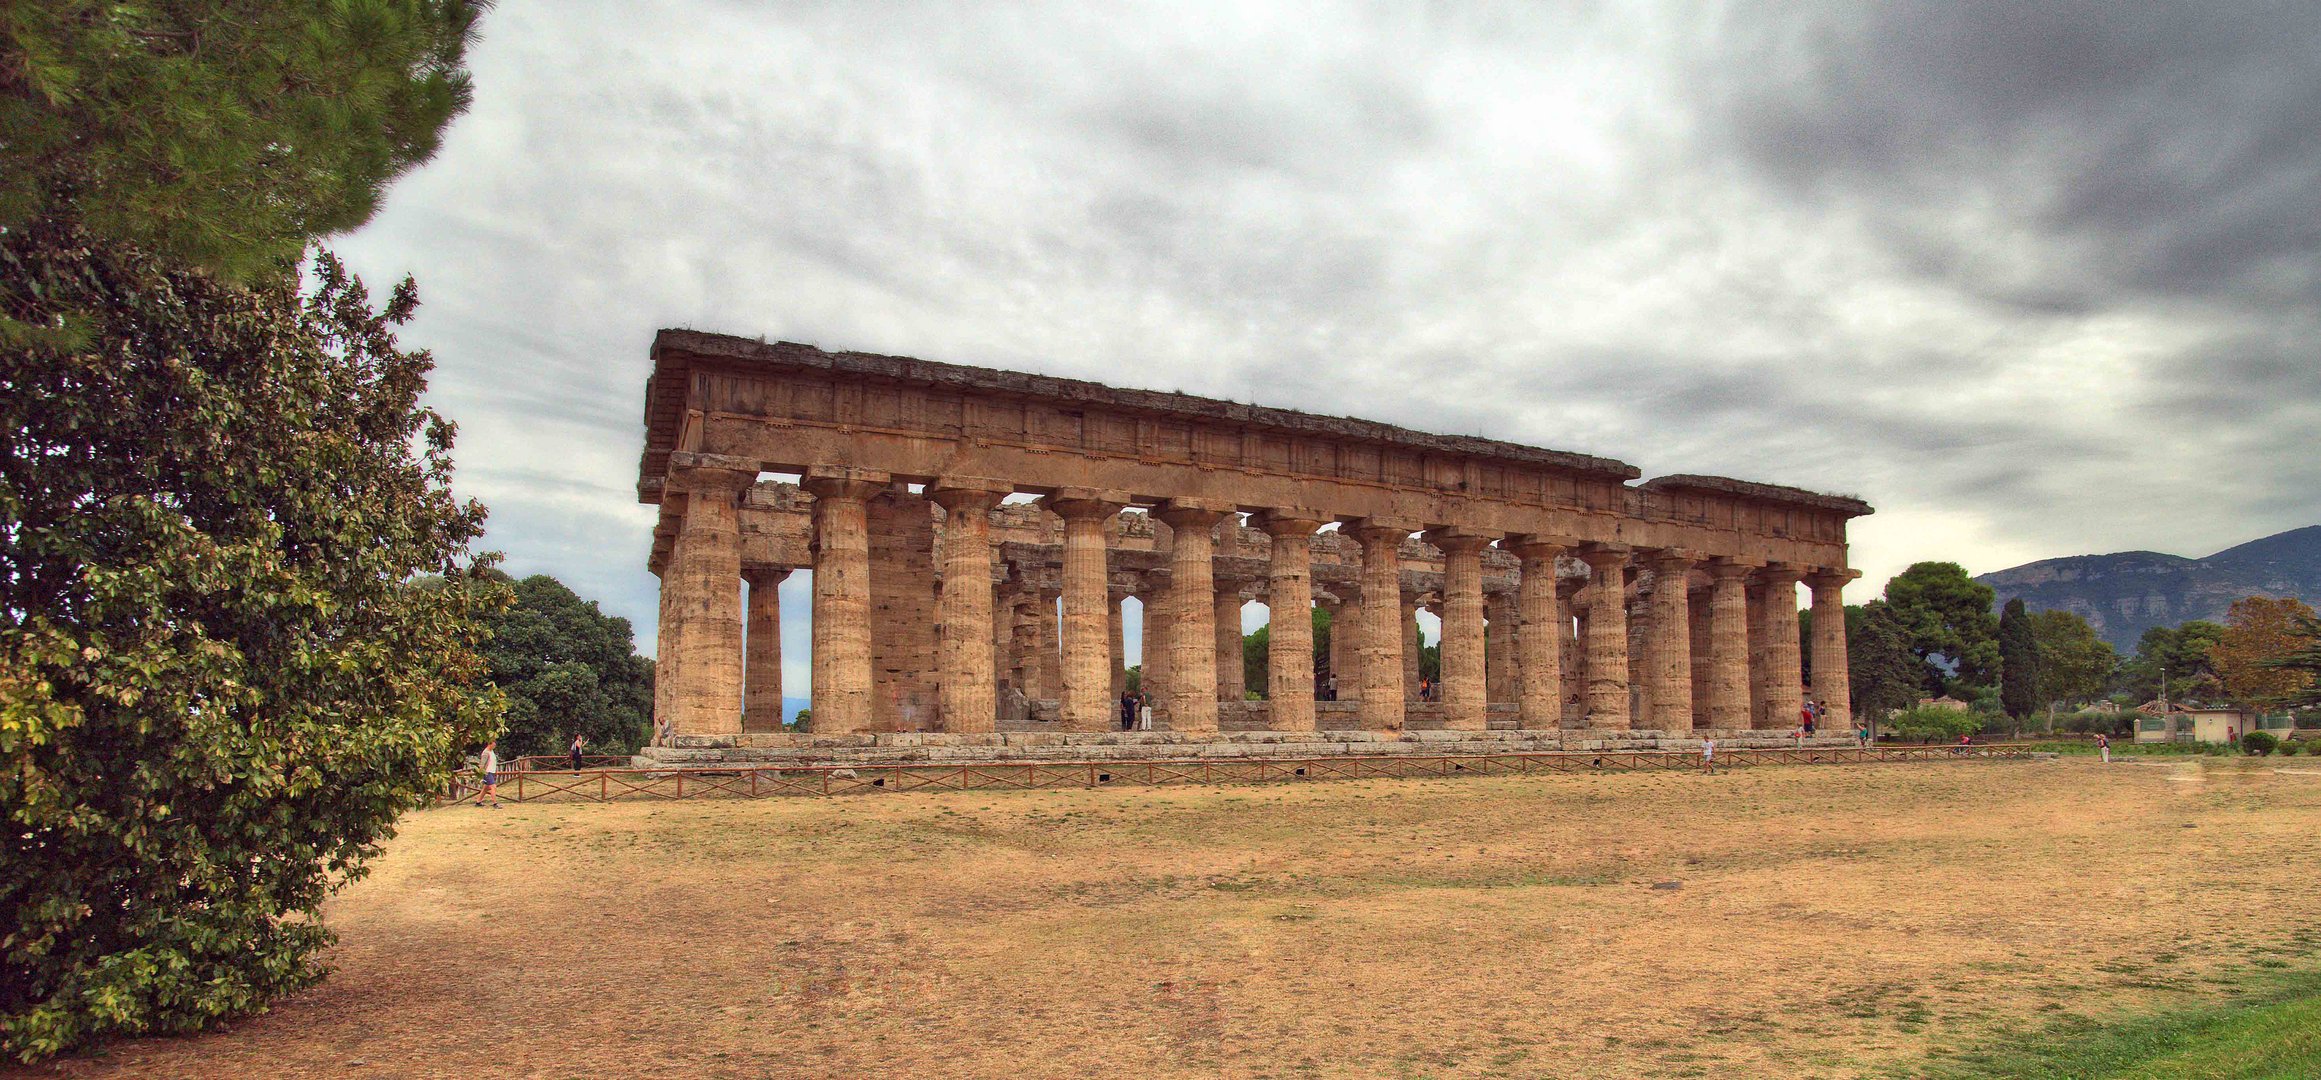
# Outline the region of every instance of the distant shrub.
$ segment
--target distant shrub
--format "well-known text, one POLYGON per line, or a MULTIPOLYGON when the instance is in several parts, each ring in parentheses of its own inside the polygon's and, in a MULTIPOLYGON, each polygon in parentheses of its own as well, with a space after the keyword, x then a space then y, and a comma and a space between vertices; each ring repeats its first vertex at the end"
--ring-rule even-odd
POLYGON ((1880 724, 1880 730, 1902 739, 1954 741, 1959 735, 1977 732, 1987 717, 1971 711, 1928 706, 1919 706, 1895 712, 1880 724))
POLYGON ((2273 734, 2261 731, 2251 731, 2240 736, 2239 742, 2242 750, 2251 755, 2260 756, 2268 755, 2275 751, 2281 743, 2273 734))
POLYGON ((2284 756, 2295 756, 2301 751, 2297 743, 2286 741, 2281 741, 2278 746, 2276 752, 2284 756))

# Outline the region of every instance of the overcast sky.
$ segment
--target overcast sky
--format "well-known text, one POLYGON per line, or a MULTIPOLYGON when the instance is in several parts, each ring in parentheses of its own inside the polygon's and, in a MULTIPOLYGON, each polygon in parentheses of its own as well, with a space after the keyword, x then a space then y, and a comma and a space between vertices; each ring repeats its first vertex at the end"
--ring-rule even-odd
MULTIPOLYGON (((491 541, 515 573, 551 572, 653 637, 655 583, 644 567, 654 510, 634 498, 649 339, 671 325, 1062 375, 1486 436, 1619 458, 1651 475, 1701 471, 1861 496, 1878 510, 1852 527, 1857 602, 1913 560, 1957 560, 1978 573, 2040 558, 2140 548, 2194 555, 2321 519, 2321 20, 2313 3, 2082 4, 1384 5, 806 5, 501 0, 471 57, 477 99, 434 161, 400 182, 373 223, 334 244, 376 288, 415 273, 426 305, 403 339, 436 352, 432 402, 459 424, 459 487, 492 508, 491 541)), ((805 687, 803 619, 790 620, 791 694, 805 687)))

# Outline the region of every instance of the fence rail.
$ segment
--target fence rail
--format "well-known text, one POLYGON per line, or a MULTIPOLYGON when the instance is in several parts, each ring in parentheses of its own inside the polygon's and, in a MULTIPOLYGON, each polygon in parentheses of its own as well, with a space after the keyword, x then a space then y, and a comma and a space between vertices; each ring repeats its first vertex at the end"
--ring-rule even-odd
MULTIPOLYGON (((527 769, 503 774, 498 793, 502 800, 520 802, 819 796, 914 791, 1029 790, 1182 784, 1266 783, 1351 779, 1700 770, 1704 764, 1698 751, 1619 750, 1417 755, 1330 755, 1303 757, 1026 762, 829 764, 775 766, 561 769, 527 769)), ((1770 765, 2021 758, 2030 752, 2005 746, 1918 746, 1760 748, 1720 750, 1714 757, 1719 770, 1770 765)), ((456 778, 446 803, 479 796, 480 776, 466 772, 456 778)))

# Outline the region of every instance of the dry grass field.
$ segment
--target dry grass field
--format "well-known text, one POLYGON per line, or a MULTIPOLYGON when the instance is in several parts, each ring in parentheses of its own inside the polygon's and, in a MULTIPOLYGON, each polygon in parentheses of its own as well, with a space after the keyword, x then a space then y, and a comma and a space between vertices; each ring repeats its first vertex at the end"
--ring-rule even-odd
POLYGON ((224 1033, 129 1043, 33 1071, 75 1077, 1466 1077, 1913 1076, 1948 1052, 2071 1017, 2098 1018, 2218 999, 2248 973, 2306 965, 2313 946, 2277 914, 2309 910, 2321 840, 2321 765, 2208 760, 2104 766, 2085 760, 1761 768, 1737 773, 1379 781, 1270 786, 443 809, 413 816, 382 860, 327 910, 342 938, 328 982, 224 1033))

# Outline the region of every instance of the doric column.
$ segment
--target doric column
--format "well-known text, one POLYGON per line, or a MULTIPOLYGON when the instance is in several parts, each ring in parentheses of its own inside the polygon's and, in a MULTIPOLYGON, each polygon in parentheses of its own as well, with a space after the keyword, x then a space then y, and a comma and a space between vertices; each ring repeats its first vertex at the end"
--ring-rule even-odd
POLYGON ((1218 729, 1216 650, 1212 529, 1234 508, 1228 505, 1170 499, 1156 515, 1171 528, 1171 647, 1170 730, 1207 733, 1218 729))
POLYGON ((1361 727, 1369 730, 1400 731, 1404 722, 1404 696, 1397 684, 1401 681, 1403 637, 1394 621, 1401 617, 1400 547, 1413 530, 1405 525, 1365 519, 1350 530, 1362 547, 1362 624, 1359 642, 1361 655, 1356 665, 1361 673, 1361 727))
POLYGON ((1751 727, 1777 729, 1784 726, 1771 718, 1767 708, 1767 684, 1772 669, 1767 657, 1766 590, 1762 578, 1753 576, 1747 587, 1749 689, 1751 727))
POLYGON ((1399 673, 1400 691, 1406 701, 1417 699, 1421 674, 1421 643, 1416 614, 1421 607, 1422 598, 1417 591, 1405 589, 1400 594, 1401 669, 1399 673))
POLYGON ((1354 684, 1346 667, 1345 657, 1352 655, 1347 646, 1353 621, 1354 607, 1335 597, 1325 597, 1317 600, 1317 605, 1330 615, 1329 638, 1327 652, 1328 676, 1333 686, 1332 700, 1351 700, 1355 697, 1354 684))
POLYGON ((1217 700, 1221 702, 1241 701, 1246 699, 1245 668, 1242 643, 1241 620, 1241 582, 1220 580, 1215 583, 1212 620, 1216 651, 1217 700))
POLYGON ((1174 591, 1170 573, 1165 569, 1156 569, 1145 574, 1145 591, 1139 595, 1143 603, 1142 681, 1141 688, 1147 705, 1151 707, 1156 728, 1170 715, 1171 689, 1175 681, 1171 671, 1173 656, 1171 636, 1176 624, 1170 613, 1174 591))
POLYGON ((672 628, 675 621, 673 614, 676 592, 671 587, 674 572, 665 560, 654 572, 657 580, 658 601, 654 693, 652 704, 656 733, 661 719, 674 720, 674 710, 669 703, 674 689, 680 682, 673 656, 675 637, 672 628))
POLYGON ((1034 642, 1040 667, 1043 699, 1061 699, 1063 690, 1063 668, 1061 646, 1060 612, 1062 592, 1061 587, 1040 589, 1036 617, 1036 635, 1034 642))
POLYGON ((1711 633, 1712 587, 1694 588, 1688 595, 1688 621, 1689 625, 1693 720, 1696 727, 1712 727, 1711 718, 1713 656, 1711 633))
POLYGON ((1848 642, 1842 591, 1845 584, 1859 575, 1859 571, 1837 569, 1817 571, 1806 579, 1812 591, 1812 697, 1824 707, 1823 722, 1834 730, 1847 731, 1854 726, 1850 705, 1848 642))
POLYGON ((661 582, 671 601, 662 632, 669 637, 675 672, 668 704, 675 734, 729 734, 741 731, 743 704, 743 618, 741 592, 739 500, 757 477, 754 467, 737 460, 697 455, 698 464, 671 468, 669 483, 686 493, 686 510, 661 582))
POLYGON ((1723 560, 1714 560, 1706 567, 1712 578, 1710 629, 1711 667, 1709 683, 1709 727, 1721 730, 1745 730, 1752 726, 1749 650, 1747 580, 1751 567, 1723 560))
POLYGON ((992 640, 993 684, 995 688, 994 719, 995 725, 999 711, 996 688, 1003 683, 1020 691, 1021 687, 1014 684, 1013 675, 1016 664, 1012 655, 1014 636, 1014 612, 1018 596, 1012 583, 1003 586, 995 585, 995 595, 990 623, 990 636, 992 640))
POLYGON ((926 495, 946 511, 941 535, 943 571, 937 608, 944 632, 939 643, 938 674, 939 730, 950 732, 987 732, 995 729, 997 709, 993 636, 985 631, 994 614, 989 513, 1013 488, 999 481, 968 478, 944 478, 926 488, 926 495))
POLYGON ((1129 499, 1127 493, 1064 488, 1044 498, 1045 506, 1065 521, 1062 578, 1062 687, 1059 695, 1061 725, 1066 731, 1100 731, 1115 727, 1112 695, 1110 593, 1107 560, 1107 529, 1129 499))
POLYGON ((1525 729, 1552 730, 1560 727, 1562 716, 1563 639, 1567 636, 1565 617, 1557 588, 1556 559, 1569 550, 1570 544, 1553 539, 1527 536, 1510 538, 1501 545, 1521 560, 1515 649, 1519 657, 1516 698, 1521 710, 1521 724, 1525 729))
POLYGON ((1251 523, 1272 538, 1268 580, 1269 629, 1268 660, 1269 725, 1273 730, 1316 731, 1312 646, 1311 538, 1322 522, 1320 514, 1290 510, 1269 510, 1254 516, 1251 523))
POLYGON ((1765 658, 1769 669, 1766 687, 1766 704, 1769 717, 1768 728, 1783 729, 1796 726, 1800 720, 1803 702, 1803 681, 1796 588, 1801 576, 1797 568, 1785 565, 1773 565, 1764 570, 1766 634, 1765 658))
POLYGON ((779 585, 792 571, 785 566, 745 570, 743 575, 748 584, 744 680, 743 732, 780 732, 784 721, 782 697, 779 585))
POLYGON ((1484 610, 1486 622, 1485 652, 1486 670, 1486 700, 1492 704, 1516 700, 1519 663, 1514 639, 1517 621, 1515 596, 1508 593, 1485 593, 1484 610))
POLYGON ((1650 674, 1651 718, 1656 730, 1687 733, 1694 725, 1692 697, 1691 621, 1689 607, 1689 573, 1695 561, 1689 554, 1665 549, 1652 560, 1654 578, 1650 599, 1653 664, 1650 674))
POLYGON ((1443 552, 1444 583, 1440 655, 1442 680, 1440 697, 1446 729, 1483 731, 1487 726, 1486 626, 1482 582, 1481 552, 1489 538, 1469 532, 1445 529, 1427 532, 1425 540, 1443 552))
POLYGON ((1585 579, 1576 578, 1568 580, 1558 579, 1555 586, 1558 603, 1557 637, 1561 659, 1558 691, 1563 728, 1584 727, 1585 707, 1585 656, 1583 646, 1585 611, 1580 599, 1586 585, 1585 579))
POLYGON ((1114 707, 1126 691, 1126 664, 1124 640, 1124 622, 1123 601, 1133 593, 1133 587, 1118 583, 1108 585, 1109 650, 1111 667, 1109 695, 1114 707))
POLYGON ((816 498, 813 505, 812 730, 823 734, 864 732, 873 729, 871 615, 867 501, 891 483, 887 474, 841 467, 816 467, 807 471, 801 485, 816 498))
POLYGON ((1580 557, 1591 567, 1591 582, 1587 590, 1588 621, 1586 647, 1586 725, 1592 728, 1629 728, 1629 678, 1625 576, 1629 550, 1626 545, 1591 543, 1582 546, 1580 557))

